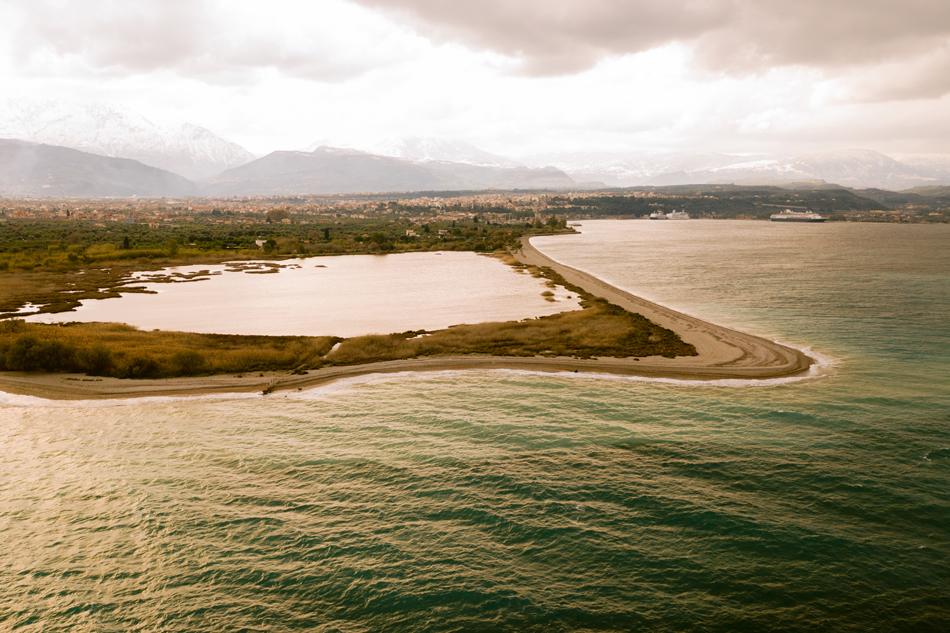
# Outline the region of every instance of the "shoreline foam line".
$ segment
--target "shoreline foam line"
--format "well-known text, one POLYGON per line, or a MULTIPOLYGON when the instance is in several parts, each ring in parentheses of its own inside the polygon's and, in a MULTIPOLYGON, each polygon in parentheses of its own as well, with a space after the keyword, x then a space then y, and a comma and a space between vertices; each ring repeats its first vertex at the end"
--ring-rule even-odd
POLYGON ((89 378, 84 375, 52 374, 0 373, 0 391, 55 400, 82 400, 198 396, 309 389, 355 376, 420 371, 438 371, 496 369, 523 370, 530 372, 604 374, 697 381, 774 379, 806 374, 814 361, 800 351, 762 338, 710 323, 651 302, 614 287, 593 276, 560 263, 544 255, 524 238, 521 249, 511 254, 523 264, 550 267, 571 283, 677 333, 685 341, 696 346, 698 357, 603 358, 467 356, 419 358, 346 366, 334 366, 313 370, 304 376, 274 372, 253 376, 222 375, 180 378, 146 379, 89 378))

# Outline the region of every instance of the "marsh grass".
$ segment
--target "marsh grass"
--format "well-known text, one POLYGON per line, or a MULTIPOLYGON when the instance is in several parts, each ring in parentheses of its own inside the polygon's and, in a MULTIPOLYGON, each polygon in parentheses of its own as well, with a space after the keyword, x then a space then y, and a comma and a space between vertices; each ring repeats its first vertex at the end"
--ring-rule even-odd
POLYGON ((284 370, 320 367, 323 363, 322 358, 339 339, 332 337, 284 337, 223 335, 160 331, 141 331, 128 325, 111 323, 73 323, 58 325, 26 323, 18 320, 0 322, 0 369, 16 371, 70 371, 106 376, 139 378, 284 370))
POLYGON ((12 266, 6 270, 2 266, 4 260, 0 260, 0 313, 15 311, 27 303, 44 306, 40 311, 52 313, 66 311, 79 306, 81 301, 119 297, 120 293, 141 292, 141 290, 127 284, 129 276, 132 272, 157 271, 167 267, 189 264, 216 264, 235 259, 237 254, 233 252, 225 255, 194 253, 182 250, 178 259, 168 257, 144 258, 123 257, 126 251, 109 251, 92 256, 103 258, 94 265, 34 270, 33 266, 12 266))
POLYGON ((457 326, 418 337, 416 332, 387 335, 372 335, 345 339, 336 350, 326 356, 326 360, 335 364, 348 365, 384 360, 392 360, 431 356, 478 354, 520 357, 542 355, 584 358, 600 357, 689 356, 696 355, 695 347, 685 343, 673 332, 651 322, 640 315, 628 312, 602 299, 585 299, 585 309, 515 322, 495 322, 457 326))

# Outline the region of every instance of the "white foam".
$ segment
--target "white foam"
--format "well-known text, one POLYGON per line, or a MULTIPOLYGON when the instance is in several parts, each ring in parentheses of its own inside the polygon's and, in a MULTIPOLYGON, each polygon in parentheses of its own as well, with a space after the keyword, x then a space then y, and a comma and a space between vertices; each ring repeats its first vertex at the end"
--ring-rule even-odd
POLYGON ((321 400, 362 385, 412 380, 417 381, 450 376, 496 374, 516 376, 575 378, 594 380, 660 384, 674 386, 735 388, 777 386, 828 377, 840 363, 836 358, 812 352, 809 348, 799 349, 816 361, 805 375, 767 379, 722 379, 704 380, 622 375, 596 372, 551 371, 516 369, 452 369, 433 371, 408 371, 388 373, 371 373, 343 378, 312 388, 305 388, 299 391, 280 391, 265 395, 258 392, 240 392, 185 396, 153 396, 133 398, 85 400, 54 400, 0 392, 0 407, 103 408, 144 404, 168 404, 178 402, 189 402, 275 398, 311 400, 321 400))
POLYGON ((17 394, 12 394, 0 391, 0 407, 23 408, 31 407, 54 408, 108 408, 139 405, 140 404, 166 404, 178 402, 192 402, 218 400, 230 400, 264 398, 259 392, 250 393, 239 392, 188 396, 154 396, 129 398, 82 400, 57 400, 17 394))

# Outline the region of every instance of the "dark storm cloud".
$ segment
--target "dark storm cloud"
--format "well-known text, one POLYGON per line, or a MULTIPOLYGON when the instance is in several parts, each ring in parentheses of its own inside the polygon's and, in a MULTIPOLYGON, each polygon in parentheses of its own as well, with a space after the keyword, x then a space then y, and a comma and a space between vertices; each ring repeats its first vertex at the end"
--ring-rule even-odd
POLYGON ((240 83, 251 79, 255 71, 265 68, 275 68, 291 75, 327 81, 339 80, 364 72, 367 68, 353 63, 339 62, 318 51, 293 50, 276 38, 231 38, 205 4, 197 0, 61 0, 12 0, 21 10, 25 22, 14 43, 20 59, 26 62, 47 52, 61 59, 79 59, 95 73, 124 74, 169 70, 178 74, 213 81, 217 79, 240 83))
POLYGON ((450 0, 353 0, 361 5, 382 9, 412 22, 425 34, 445 40, 455 40, 523 59, 527 74, 568 74, 589 68, 604 56, 642 52, 667 43, 678 42, 696 46, 696 62, 709 69, 734 73, 759 72, 774 66, 801 65, 832 71, 918 56, 950 39, 950 2, 939 0, 659 0, 482 0, 473 3, 450 0))
POLYGON ((523 59, 528 74, 545 75, 568 74, 588 69, 605 55, 644 51, 677 40, 698 38, 708 31, 726 27, 734 17, 735 8, 733 0, 637 0, 630 2, 611 0, 482 0, 478 2, 456 2, 448 0, 354 0, 357 4, 385 10, 410 21, 425 34, 443 40, 455 40, 523 59))

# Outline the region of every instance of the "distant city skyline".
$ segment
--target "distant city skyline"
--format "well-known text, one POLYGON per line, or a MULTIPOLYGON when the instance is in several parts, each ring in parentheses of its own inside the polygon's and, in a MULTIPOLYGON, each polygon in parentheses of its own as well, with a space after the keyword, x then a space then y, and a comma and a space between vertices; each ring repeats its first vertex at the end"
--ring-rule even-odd
POLYGON ((469 142, 489 152, 514 157, 553 152, 696 151, 785 154, 860 147, 896 155, 950 153, 950 5, 934 2, 758 1, 743 0, 673 1, 488 0, 476 4, 425 0, 273 0, 267 3, 214 0, 0 0, 0 72, 7 97, 117 103, 154 120, 184 120, 210 129, 258 154, 304 147, 319 139, 340 146, 367 147, 391 138, 432 136, 469 142))

